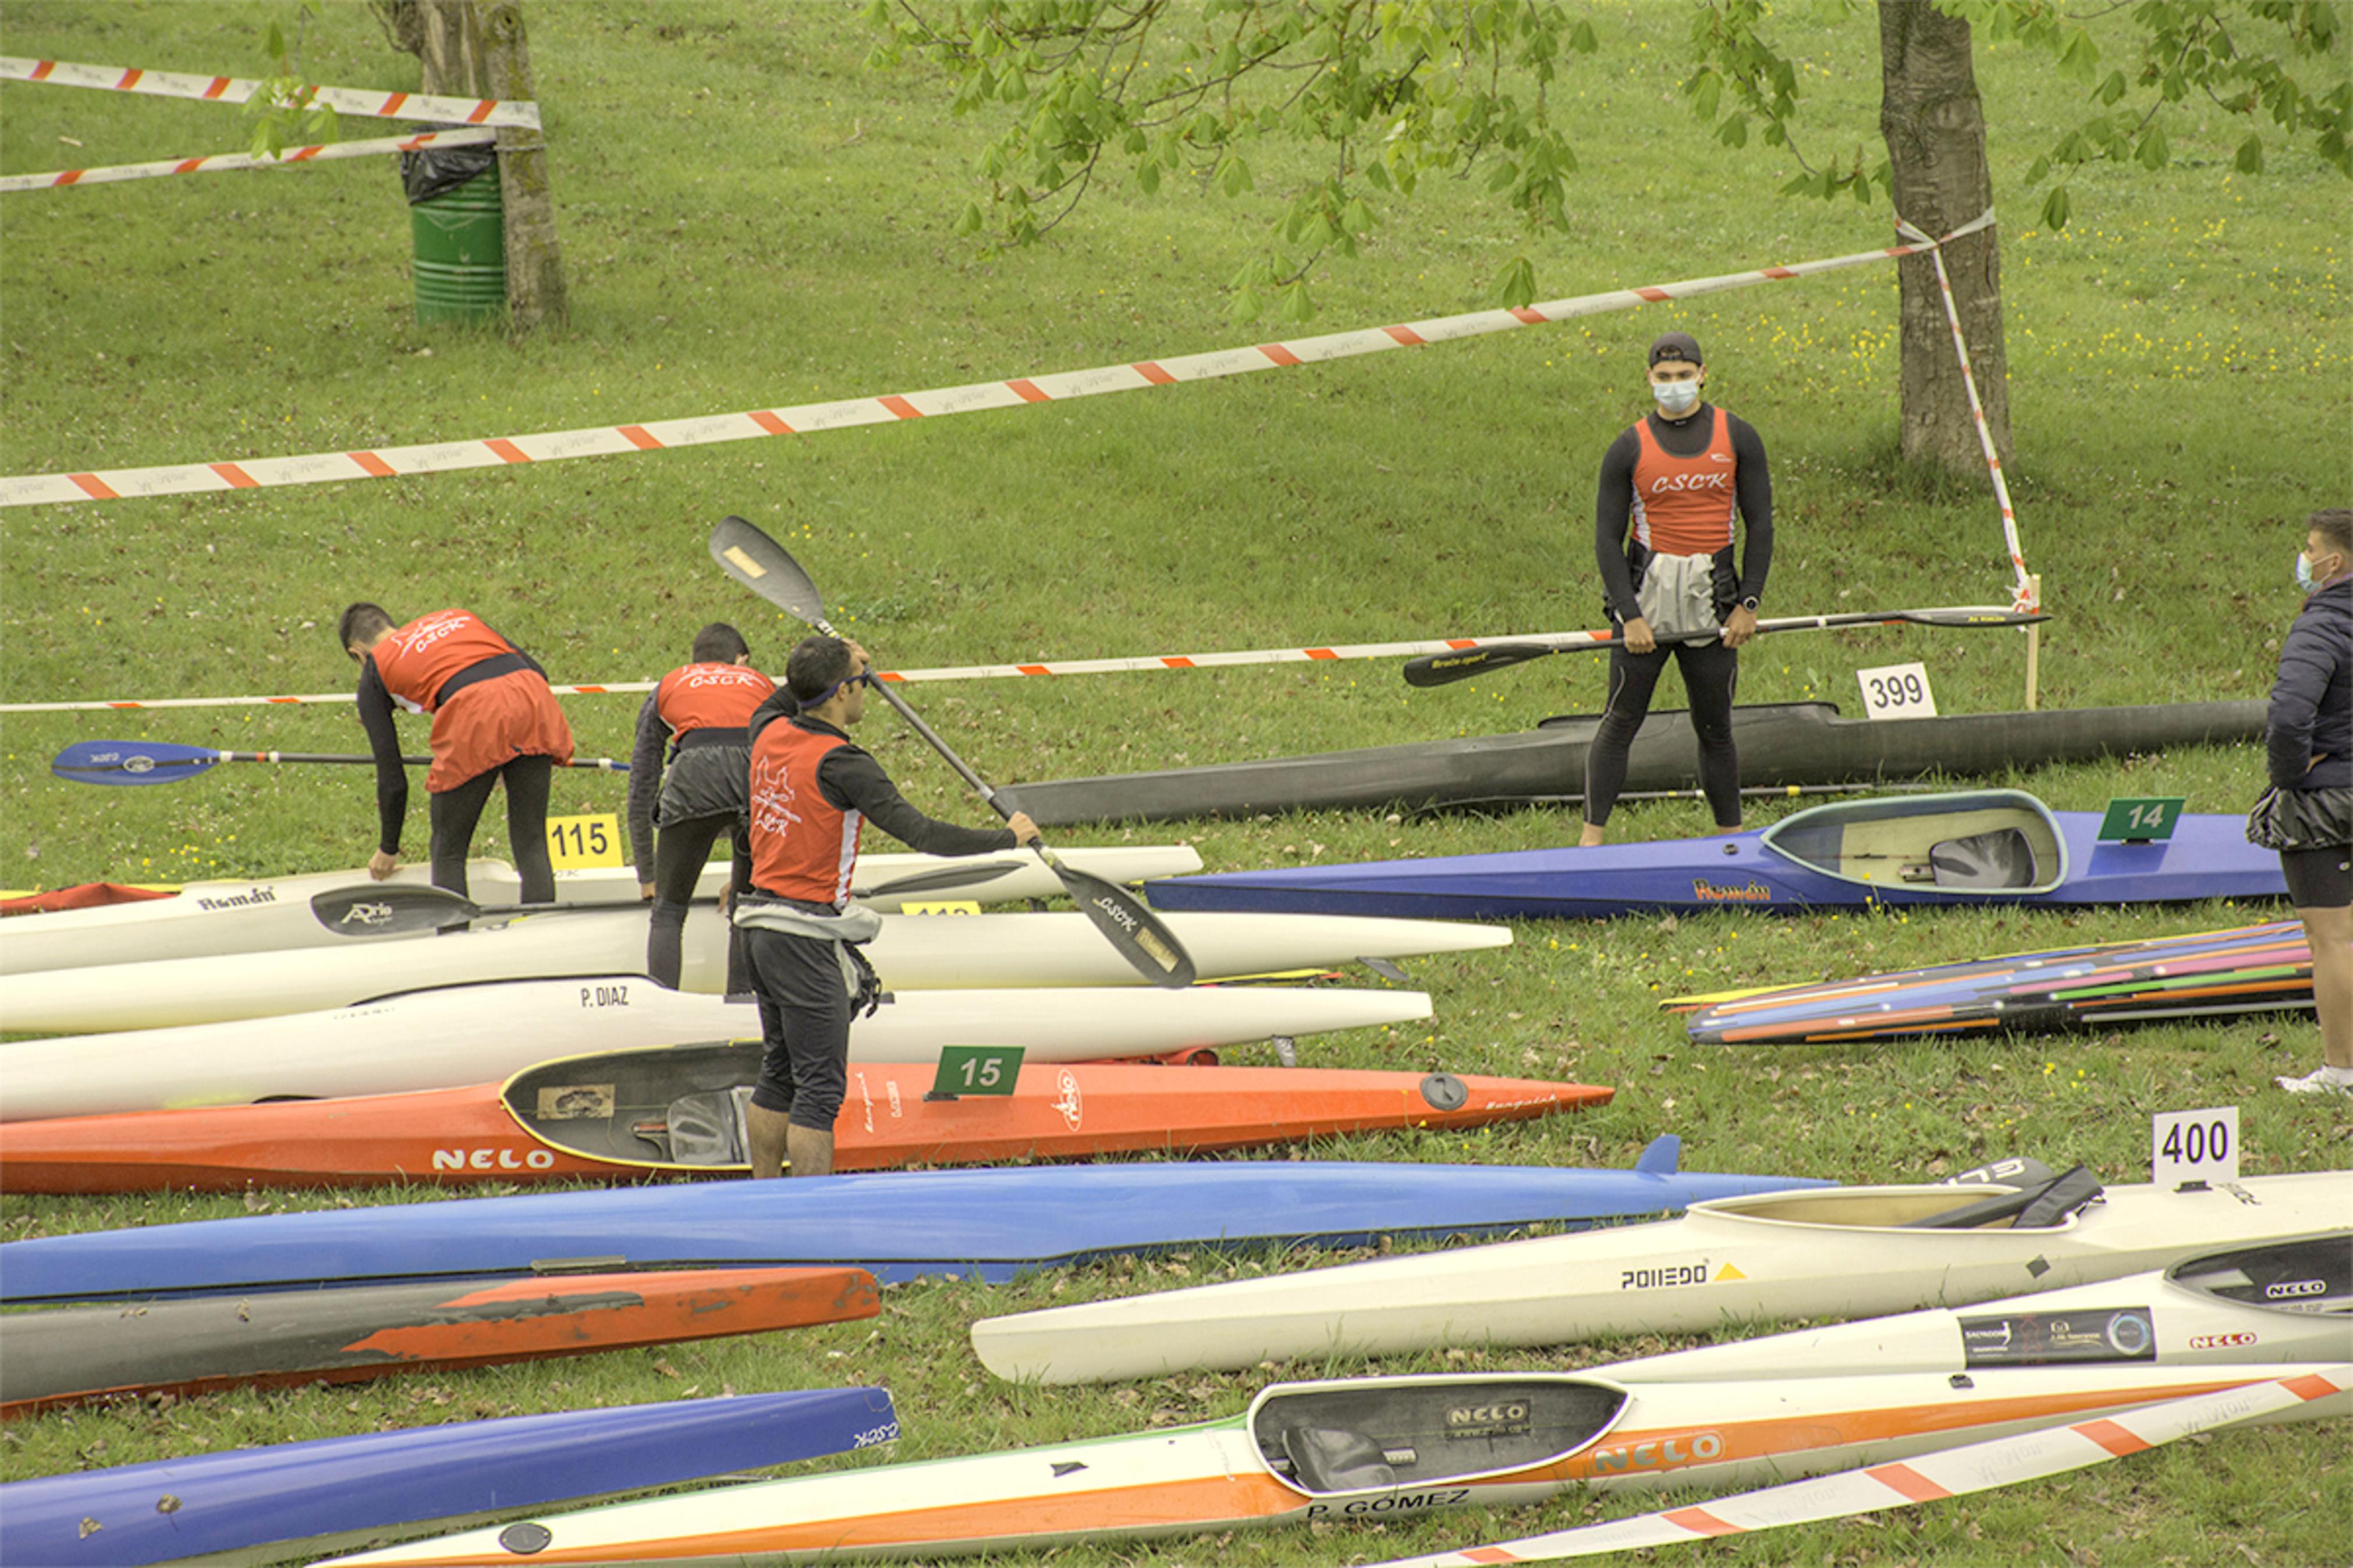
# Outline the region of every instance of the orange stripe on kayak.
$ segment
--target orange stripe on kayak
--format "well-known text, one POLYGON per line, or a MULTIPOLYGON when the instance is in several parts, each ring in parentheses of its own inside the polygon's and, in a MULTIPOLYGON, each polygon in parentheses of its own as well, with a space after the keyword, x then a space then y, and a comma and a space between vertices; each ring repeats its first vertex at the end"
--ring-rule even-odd
POLYGON ((512 1282, 450 1301, 442 1310, 462 1311, 472 1306, 508 1308, 491 1316, 387 1327, 343 1347, 345 1354, 380 1354, 399 1362, 452 1365, 584 1352, 606 1346, 659 1343, 772 1330, 876 1315, 880 1302, 871 1273, 850 1269, 760 1270, 765 1280, 713 1282, 707 1274, 664 1279, 659 1274, 610 1275, 512 1282), (518 1315, 512 1306, 534 1300, 545 1302, 544 1311, 518 1315))
POLYGON ((1896 1463, 1868 1468, 1865 1473, 1912 1501, 1939 1500, 1953 1495, 1950 1490, 1906 1465, 1896 1463))
POLYGON ((1662 1520, 1700 1535, 1712 1537, 1744 1532, 1746 1527, 1729 1522, 1697 1507, 1665 1511, 1660 1516, 1662 1520))
POLYGON ((2112 1420, 2102 1419, 2077 1424, 2073 1429, 2115 1456, 2125 1457, 2142 1451, 2151 1447, 2150 1443, 2112 1420))

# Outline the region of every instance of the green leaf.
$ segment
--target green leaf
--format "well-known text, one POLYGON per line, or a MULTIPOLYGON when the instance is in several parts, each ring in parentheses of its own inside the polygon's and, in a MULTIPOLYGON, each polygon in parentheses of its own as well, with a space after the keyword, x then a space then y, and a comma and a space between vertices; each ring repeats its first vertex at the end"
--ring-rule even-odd
POLYGON ((2089 81, 2096 68, 2098 51, 2087 30, 2078 27, 2071 36, 2061 55, 2059 66, 2062 74, 2074 79, 2089 81))
POLYGON ((1520 308, 1532 303, 1535 296, 1535 281, 1532 262, 1525 254, 1516 258, 1507 266, 1499 280, 1496 293, 1499 304, 1507 309, 1520 308))
POLYGON ((2169 149, 2161 125, 2153 124, 2141 141, 2136 151, 2136 158, 2145 167, 2152 171, 2163 168, 2169 159, 2169 149))
POLYGON ((1692 91, 1694 113, 1703 121, 1713 121, 1718 112, 1722 88, 1721 79, 1711 69, 1700 74, 1692 91))
POLYGON ((2095 97, 2103 105, 2112 105, 2124 97, 2127 89, 2127 84, 2122 70, 2112 70, 2109 76, 2097 90, 2095 97))
POLYGON ((967 203, 954 226, 954 233, 958 236, 965 236, 977 232, 983 226, 983 216, 977 202, 967 203))
POLYGON ((1737 148, 1745 146, 1748 138, 1748 115, 1736 112, 1716 128, 1715 138, 1725 147, 1737 148))
POLYGON ((1305 281, 1302 279, 1292 284, 1283 290, 1280 311, 1280 319, 1293 323, 1303 323, 1313 320, 1316 312, 1305 281))
POLYGON ((2234 166, 2239 172, 2252 175, 2262 174, 2263 168, 2263 145, 2260 134, 2252 134, 2238 147, 2234 159, 2234 166))
POLYGON ((2045 228, 2054 232, 2063 228, 2068 219, 2070 208, 2066 185, 2062 184, 2054 187, 2046 198, 2042 212, 2042 221, 2045 228))
POLYGON ((1598 38, 1588 20, 1580 20, 1569 35, 1568 47, 1578 53, 1590 54, 1597 52, 1599 46, 1598 38))
POLYGON ((1136 179, 1139 188, 1147 195, 1156 194, 1161 179, 1160 165, 1155 162, 1147 160, 1139 163, 1136 172, 1136 179))
POLYGON ((1220 187, 1228 197, 1237 196, 1252 188, 1252 181, 1246 163, 1239 155, 1229 155, 1220 174, 1220 187))
POLYGON ((2024 184, 2029 186, 2040 184, 2047 175, 2050 170, 2050 159, 2046 156, 2038 156, 2030 166, 2024 176, 2024 184))

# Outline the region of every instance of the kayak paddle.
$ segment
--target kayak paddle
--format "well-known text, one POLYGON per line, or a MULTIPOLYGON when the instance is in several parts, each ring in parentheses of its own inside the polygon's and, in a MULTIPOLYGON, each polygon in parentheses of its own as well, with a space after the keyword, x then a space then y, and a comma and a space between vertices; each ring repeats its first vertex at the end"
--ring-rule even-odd
MULTIPOLYGON (((149 741, 97 741, 70 743, 53 759, 51 772, 58 777, 84 784, 132 786, 176 783, 200 774, 223 763, 368 764, 375 760, 369 754, 224 751, 149 741)), ((610 758, 575 758, 565 766, 617 772, 627 771, 628 763, 610 758)), ((403 756, 402 763, 411 766, 429 765, 429 756, 403 756)))
MULTIPOLYGON (((545 913, 649 909, 649 900, 639 899, 592 900, 583 902, 482 906, 449 889, 421 884, 366 884, 322 891, 310 900, 315 920, 335 935, 354 938, 394 936, 438 930, 480 919, 545 913)), ((854 896, 860 898, 893 897, 993 881, 1018 865, 1002 860, 965 865, 951 865, 900 877, 854 896)), ((708 908, 718 901, 711 897, 689 900, 690 904, 708 908)))
MULTIPOLYGON (((1532 661, 1556 653, 1608 647, 1621 641, 1622 632, 1614 627, 1578 632, 1542 642, 1494 643, 1411 659, 1402 667, 1407 685, 1424 689, 1448 684, 1532 661)), ((2049 615, 1989 606, 1950 606, 1767 619, 1757 622, 1757 634, 1865 626, 1908 624, 1945 627, 2021 626, 2049 619, 2049 615)), ((1721 633, 1710 632, 1657 639, 1660 647, 1715 642, 1721 633)))
MULTIPOLYGON (((1167 989, 1188 986, 1195 978, 1194 963, 1170 929, 1131 891, 1065 865, 1040 838, 1029 846, 1059 879, 1074 902, 1141 976, 1167 989)), ((711 555, 730 576, 822 635, 839 637, 826 617, 821 598, 812 580, 788 552, 758 528, 740 517, 729 516, 714 527, 710 541, 711 555)), ((1001 816, 1010 817, 1013 809, 931 729, 887 683, 871 683, 900 715, 1001 816)))

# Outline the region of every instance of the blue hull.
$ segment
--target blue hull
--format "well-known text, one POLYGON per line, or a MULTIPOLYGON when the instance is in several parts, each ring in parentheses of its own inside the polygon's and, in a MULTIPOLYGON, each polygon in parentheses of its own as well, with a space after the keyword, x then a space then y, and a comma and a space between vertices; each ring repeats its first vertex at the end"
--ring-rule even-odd
POLYGON ((1767 841, 1799 821, 1795 816, 1774 829, 1711 838, 1321 866, 1154 880, 1145 889, 1155 909, 1462 919, 1586 918, 1733 908, 1780 911, 1872 907, 2074 906, 2195 900, 2214 898, 2279 899, 2286 894, 2277 855, 2246 843, 2242 818, 2217 815, 2185 815, 2168 842, 2098 843, 2099 814, 2050 813, 2064 843, 2066 873, 2049 887, 1968 888, 1873 882, 1826 873, 1767 841))
POLYGON ((453 1423, 439 1426, 299 1442, 20 1481, 0 1487, 8 1562, 45 1568, 124 1568, 202 1556, 240 1553, 258 1562, 444 1525, 448 1521, 586 1500, 849 1450, 896 1436, 891 1395, 882 1389, 849 1388, 680 1401, 652 1405, 453 1423))
POLYGON ((1486 1236, 1539 1223, 1587 1223, 1674 1212, 1699 1199, 1822 1184, 1795 1178, 1675 1172, 1671 1140, 1661 1140, 1636 1171, 1301 1162, 1163 1163, 892 1173, 487 1198, 197 1222, 0 1244, 0 1300, 14 1303, 304 1287, 329 1283, 528 1273, 565 1260, 592 1260, 599 1268, 849 1263, 889 1283, 939 1273, 1002 1280, 1029 1270, 1167 1247, 1366 1244, 1380 1237, 1486 1236))

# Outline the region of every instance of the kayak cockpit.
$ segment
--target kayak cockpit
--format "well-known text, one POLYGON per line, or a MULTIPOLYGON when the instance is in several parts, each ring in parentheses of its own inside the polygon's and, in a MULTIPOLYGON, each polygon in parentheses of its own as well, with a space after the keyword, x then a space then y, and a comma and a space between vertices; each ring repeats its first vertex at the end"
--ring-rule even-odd
POLYGON ((2078 1165, 2065 1173, 2016 1184, 1968 1184, 1842 1188, 1708 1200, 1692 1206, 1691 1215, 1736 1218, 1742 1222, 1850 1229, 2050 1229, 2069 1225, 2084 1206, 2101 1198, 2102 1187, 2084 1167, 2078 1165))
POLYGON ((2051 811, 2037 798, 2019 791, 1981 791, 1828 804, 1795 814, 1763 832, 1764 847, 1810 869, 1843 880, 1875 886, 1932 889, 1943 893, 2047 893, 2065 880, 2068 869, 2064 836, 2051 811))
POLYGON ((1311 1498, 1376 1492, 1491 1478, 1561 1461, 1599 1439, 1615 1426, 1629 1401, 1627 1392, 1596 1379, 1506 1376, 1365 1379, 1271 1385, 1258 1396, 1248 1414, 1248 1428, 1271 1474, 1311 1498))
POLYGON ((501 1090, 507 1110, 527 1132, 551 1147, 573 1155, 646 1168, 718 1171, 746 1166, 749 1159, 744 1111, 759 1068, 759 1042, 712 1042, 639 1051, 578 1057, 539 1064, 514 1076, 501 1090))
POLYGON ((2168 1270, 2168 1277, 2182 1287, 2219 1300, 2306 1314, 2353 1317, 2353 1231, 2339 1231, 2210 1254, 2184 1261, 2168 1270))

